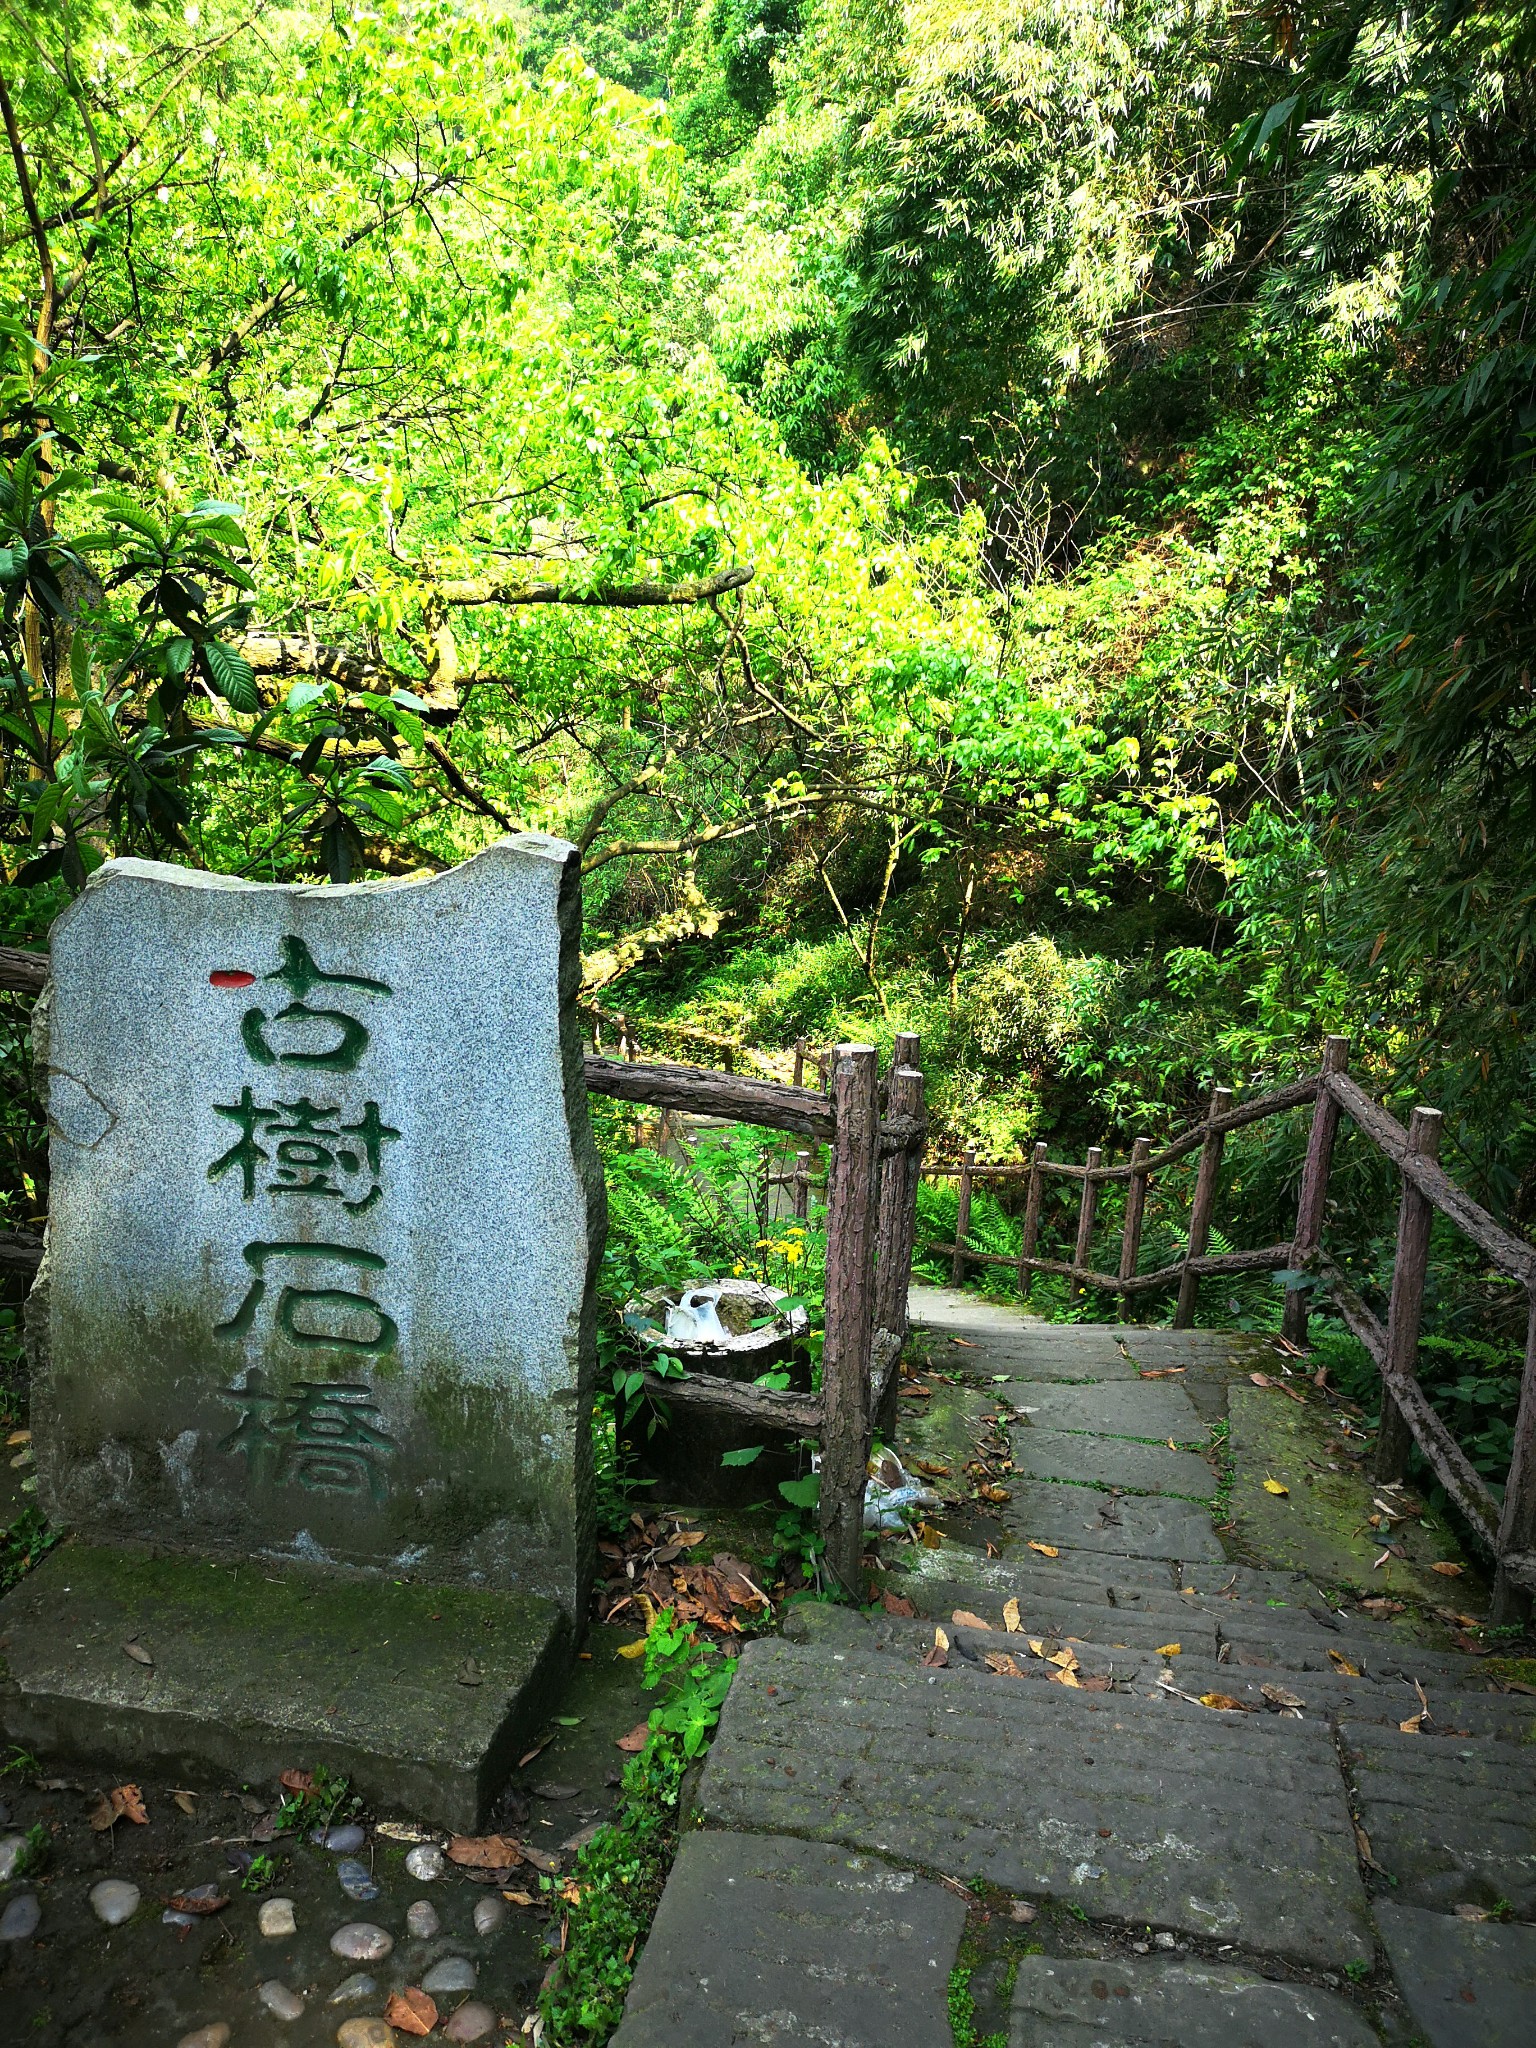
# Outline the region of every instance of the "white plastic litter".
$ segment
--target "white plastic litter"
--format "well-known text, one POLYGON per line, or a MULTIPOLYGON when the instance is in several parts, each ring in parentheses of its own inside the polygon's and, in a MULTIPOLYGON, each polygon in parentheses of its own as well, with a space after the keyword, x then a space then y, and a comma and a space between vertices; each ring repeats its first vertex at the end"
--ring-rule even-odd
POLYGON ((893 1452, 884 1450, 870 1460, 863 1512, 863 1526, 866 1531, 885 1533, 899 1532, 906 1527, 908 1514, 915 1509, 942 1506, 941 1496, 911 1477, 893 1452))
POLYGON ((730 1334, 721 1323, 716 1304, 716 1289, 700 1289, 687 1291, 678 1304, 667 1308, 664 1327, 667 1338, 682 1341, 728 1343, 730 1334))

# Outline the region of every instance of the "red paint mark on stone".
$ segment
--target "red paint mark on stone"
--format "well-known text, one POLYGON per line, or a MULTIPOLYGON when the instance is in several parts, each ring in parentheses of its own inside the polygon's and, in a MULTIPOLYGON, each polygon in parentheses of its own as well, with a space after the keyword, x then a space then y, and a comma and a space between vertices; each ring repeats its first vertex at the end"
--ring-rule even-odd
POLYGON ((255 977, 253 973, 242 970, 215 970, 210 973, 209 980, 212 986, 219 988, 246 988, 254 983, 255 977))

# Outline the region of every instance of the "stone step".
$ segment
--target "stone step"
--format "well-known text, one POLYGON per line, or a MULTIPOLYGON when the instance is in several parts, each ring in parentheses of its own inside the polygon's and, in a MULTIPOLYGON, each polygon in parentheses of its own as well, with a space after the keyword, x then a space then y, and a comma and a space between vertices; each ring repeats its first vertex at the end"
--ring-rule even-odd
POLYGON ((1208 1713, 1196 1721, 1170 1714, 1162 1703, 915 1667, 859 1650, 833 1652, 765 1639, 745 1650, 701 1779, 697 1809, 708 1826, 827 1840, 969 1881, 978 1878, 1016 1893, 1063 1900, 1093 1919, 1217 1939, 1326 1970, 1368 1961, 1372 1949, 1350 1815, 1331 1734, 1319 1724, 1279 1720, 1260 1731, 1245 1717, 1208 1713))
MULTIPOLYGON (((1223 1661, 1201 1617, 1173 1638, 1141 1617, 1112 1616, 1103 1608, 1085 1612, 1094 1629, 1042 1628, 1030 1620, 1017 1632, 977 1629, 948 1617, 939 1621, 948 1640, 950 1667, 984 1678, 999 1675, 986 1663, 989 1656, 1011 1658, 1018 1676, 1050 1682, 1057 1668, 1048 1659, 1067 1646, 1079 1660, 1079 1679, 1103 1679, 1197 1717, 1212 1710, 1199 1703, 1209 1694, 1221 1694, 1269 1721, 1299 1701, 1302 1716, 1373 1721, 1395 1728, 1421 1711, 1413 1658, 1355 1676, 1331 1665, 1253 1670, 1223 1661), (1118 1632, 1112 1636, 1101 1625, 1110 1618, 1118 1632), (1044 1655, 1035 1654, 1030 1642, 1041 1642, 1044 1655)), ((887 1655, 915 1668, 933 1648, 935 1621, 807 1605, 793 1613, 785 1626, 786 1638, 835 1652, 887 1655)), ((1536 1700, 1452 1689, 1425 1667, 1417 1667, 1431 1714, 1425 1741, 1469 1735, 1518 1744, 1536 1740, 1536 1700)))
POLYGON ((1536 1914, 1536 1753, 1482 1737, 1430 1741, 1390 1728, 1345 1719, 1340 1742, 1353 1781, 1358 1811, 1375 1859, 1392 1880, 1397 1902, 1446 1912, 1462 1904, 1490 1909, 1504 1903, 1523 1919, 1536 1914))
POLYGON ((1026 1541, 1044 1542, 1057 1547, 1176 1562, 1218 1560, 1224 1555, 1206 1509, 1196 1502, 1162 1495, 1110 1495, 1091 1488, 1025 1479, 1011 1484, 1011 1500, 997 1510, 1004 1525, 1026 1541))
POLYGON ((1344 1999, 1309 1985, 1269 1981, 1251 1971, 1190 1959, 1061 1958, 1029 1954, 1020 1960, 1012 2005, 1008 2048, 1108 2048, 1108 2043, 1133 2048, 1176 2043, 1178 2048, 1291 2048, 1303 2041, 1311 2048, 1377 2048, 1377 2032, 1344 1999))
POLYGON ((1022 1478, 1075 1483, 1139 1493, 1158 1493, 1208 1501, 1220 1483, 1213 1467, 1199 1454, 1169 1448, 1166 1443, 1151 1444, 1039 1427, 1011 1431, 1011 1448, 1015 1474, 1022 1478))
POLYGON ((1376 1907, 1376 1917, 1391 1966, 1410 2014, 1431 2048, 1507 2048, 1530 2039, 1536 2007, 1536 1927, 1471 1921, 1384 1901, 1376 1907))
POLYGON ((791 1839, 706 1830, 685 1834, 635 1973, 613 2048, 724 2048, 724 2044, 805 2041, 839 2044, 839 2048, 952 2048, 946 1993, 966 1924, 966 1905, 944 1887, 844 1849, 791 1839))
POLYGON ((1161 1442, 1204 1443, 1209 1431, 1184 1388, 1166 1383, 1063 1385, 1010 1381, 995 1389, 999 1402, 1034 1427, 1161 1442))

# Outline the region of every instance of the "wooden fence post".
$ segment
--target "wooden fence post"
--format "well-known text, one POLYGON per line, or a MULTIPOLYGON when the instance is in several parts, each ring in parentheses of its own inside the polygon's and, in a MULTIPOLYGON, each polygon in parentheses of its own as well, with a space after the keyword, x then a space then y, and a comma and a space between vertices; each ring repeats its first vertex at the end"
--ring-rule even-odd
MULTIPOLYGON (((880 1164, 874 1329, 907 1334, 907 1291, 910 1274, 912 1216, 920 1157, 914 1148, 885 1156, 880 1164)), ((923 1079, 914 1066, 905 1062, 892 1066, 887 1079, 887 1114, 892 1117, 921 1116, 923 1079)), ((917 1043, 914 1035, 904 1034, 897 1041, 898 1053, 917 1043)))
MULTIPOLYGON (((1199 1292, 1199 1276, 1190 1270, 1188 1261, 1203 1256, 1207 1249, 1218 1184, 1225 1134, 1208 1127, 1201 1149, 1195 1191, 1191 1210, 1186 1260, 1181 1280, 1174 1322, 1175 1328, 1188 1328, 1192 1322, 1199 1292)), ((1232 1102, 1232 1090, 1218 1087, 1213 1091, 1207 1122, 1224 1114, 1232 1102)))
POLYGON ((807 1151, 797 1151, 795 1168, 792 1179, 794 1212, 797 1220, 806 1221, 808 1213, 811 1153, 807 1151))
POLYGON ((972 1172, 976 1156, 976 1147, 970 1144, 963 1154, 958 1182, 956 1238, 951 1267, 951 1284, 959 1288, 963 1283, 966 1263, 963 1247, 969 1228, 971 1201, 972 1172))
MULTIPOLYGON (((1320 1244, 1332 1154, 1340 1122, 1340 1105, 1325 1085, 1327 1075, 1343 1073, 1347 1068, 1349 1039, 1332 1034, 1325 1039, 1319 1089, 1314 1108, 1307 1154, 1298 1198, 1297 1221, 1291 1249, 1291 1268, 1299 1272, 1315 1254, 1320 1244)), ((1287 1292, 1283 1313, 1282 1334, 1292 1345, 1307 1347, 1308 1303, 1306 1291, 1297 1287, 1287 1292)))
POLYGON ((803 1083, 806 1049, 806 1039, 802 1036, 796 1039, 794 1044, 793 1085, 799 1088, 803 1083))
POLYGON ((831 1091, 835 1120, 829 1175, 819 1517, 829 1573, 849 1597, 861 1597, 859 1573, 863 1544, 862 1518, 870 1439, 870 1367, 873 1299, 876 1178, 879 1138, 877 1054, 871 1046, 841 1045, 832 1053, 831 1091))
POLYGON ((1033 1275, 1026 1262, 1035 1256, 1044 1187, 1044 1166, 1048 1148, 1043 1140, 1034 1146, 1028 1178, 1025 1209, 1022 1228, 1018 1284, 1021 1300, 1028 1300, 1031 1291, 1033 1275))
MULTIPOLYGON (((1095 1176, 1102 1159, 1102 1147, 1090 1147, 1086 1155, 1086 1170, 1083 1178, 1073 1264, 1078 1267, 1088 1267, 1090 1263, 1091 1242, 1096 1213, 1099 1185, 1095 1176)), ((1076 1302, 1082 1298, 1083 1288, 1076 1278, 1069 1282, 1069 1301, 1076 1302)))
POLYGON ((1503 1626, 1518 1618, 1525 1603, 1525 1596, 1507 1580, 1502 1561, 1504 1557, 1536 1550, 1536 1289, 1530 1295, 1527 1342, 1522 1382, 1498 1538, 1499 1565, 1496 1572, 1490 1618, 1494 1626, 1503 1626))
MULTIPOLYGON (((1373 1465, 1376 1478, 1396 1481, 1404 1475, 1413 1438, 1411 1429, 1391 1396, 1392 1381, 1415 1376, 1424 1290, 1434 1210, 1428 1198, 1405 1176, 1402 1190, 1385 1347, 1382 1362, 1382 1412, 1373 1465)), ((1443 1120, 1441 1111, 1419 1106, 1412 1113, 1407 1136, 1408 1151, 1434 1160, 1438 1154, 1443 1120)))
MULTIPOLYGON (((1131 1157, 1118 1276, 1123 1285, 1135 1277, 1138 1267, 1148 1182, 1147 1162, 1151 1149, 1149 1138, 1139 1137, 1134 1142, 1131 1157)), ((1120 1312, 1122 1321, 1131 1322, 1132 1295, 1127 1291, 1122 1294, 1120 1312)))

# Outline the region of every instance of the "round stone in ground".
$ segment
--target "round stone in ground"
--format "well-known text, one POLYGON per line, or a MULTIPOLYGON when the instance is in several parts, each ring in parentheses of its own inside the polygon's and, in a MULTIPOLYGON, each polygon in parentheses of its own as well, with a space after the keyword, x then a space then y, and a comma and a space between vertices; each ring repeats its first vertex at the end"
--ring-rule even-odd
POLYGON ((445 1860, 441 1849, 431 1844, 422 1844, 414 1847, 406 1854, 405 1865, 408 1874, 419 1881, 436 1881, 444 1875, 445 1860))
POLYGON ((362 1847, 366 1839, 366 1831, 361 1825, 347 1824, 323 1829, 317 1829, 312 1832, 311 1839, 328 1850, 340 1854, 353 1854, 362 1847))
POLYGON ((177 2048, 226 2048, 231 2036, 231 2030, 228 2024, 221 2021, 208 2024, 183 2036, 177 2044, 177 2048))
POLYGON ((327 2002, 331 2006, 350 2004, 373 1998, 378 1995, 379 1987, 376 1979, 363 1972, 354 1972, 343 1980, 331 1994, 327 2002))
POLYGON ((507 1918, 508 1908, 505 1901, 497 1896, 479 1899, 474 1907, 473 1920, 475 1931, 482 1936, 487 1936, 498 1930, 507 1918))
POLYGON ((419 1900, 412 1903, 407 1912, 407 1927, 410 1934, 417 1939, 429 1940, 440 1931, 441 1923, 438 1912, 430 1901, 419 1900))
POLYGON ((89 1902, 97 1918, 109 1927, 119 1925, 131 1918, 138 1908, 141 1900, 139 1887, 123 1879, 105 1879, 93 1886, 89 1894, 89 1902))
POLYGON ((379 1896, 379 1888, 367 1866, 355 1858, 343 1857, 336 1866, 336 1874, 343 1890, 349 1897, 361 1901, 369 1901, 379 1896))
POLYGON ((13 1897, 0 1915, 0 1941, 18 1941, 28 1939, 36 1932, 41 1918, 41 1907, 35 1895, 27 1893, 13 1897))
POLYGON ((471 2043, 481 2041, 495 2029, 497 2022, 496 2014, 491 2007, 479 2001, 471 2000, 460 2006, 447 2022, 443 2030, 446 2038, 454 2042, 471 2043))
POLYGON ((339 2048, 395 2048, 398 2038, 394 2029, 381 2018, 357 2017, 342 2023, 337 2032, 336 2038, 339 2048))
POLYGON ((14 1877, 26 1846, 25 1836, 14 1834, 0 1839, 0 1882, 8 1882, 14 1877))
POLYGON ((330 1947, 335 1954, 351 1961, 367 1963, 381 1961, 393 1951, 394 1938, 377 1925, 370 1923, 346 1923, 331 1936, 330 1947))
POLYGON ((475 1964, 464 1957, 447 1956, 433 1966, 421 1979, 421 1988, 433 1996, 469 1991, 474 1988, 477 1972, 475 1964))
POLYGON ((295 1906, 293 1900, 282 1897, 274 1897, 263 1902, 259 1910, 258 1919, 259 1931, 264 1937, 277 1938, 291 1935, 296 1932, 295 1906))
POLYGON ((284 2021, 293 2021, 303 2017, 306 2001, 279 1980, 266 1980, 258 1988, 257 1996, 264 2007, 278 2019, 284 2021))

